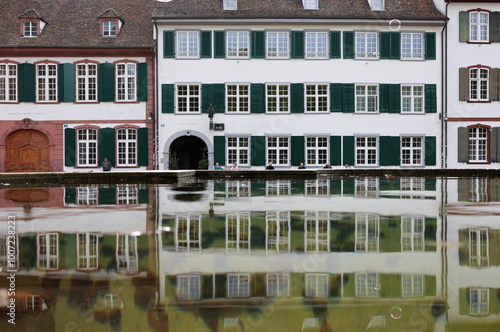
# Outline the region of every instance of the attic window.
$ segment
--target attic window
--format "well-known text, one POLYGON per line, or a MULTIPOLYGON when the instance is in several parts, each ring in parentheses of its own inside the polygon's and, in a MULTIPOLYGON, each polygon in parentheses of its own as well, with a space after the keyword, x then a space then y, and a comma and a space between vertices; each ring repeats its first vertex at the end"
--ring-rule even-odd
POLYGON ((237 10, 237 0, 223 0, 223 9, 226 10, 237 10))
POLYGON ((371 8, 374 11, 381 11, 385 9, 384 6, 384 4, 385 0, 368 0, 371 8))
POLYGON ((117 20, 104 20, 102 23, 102 36, 107 37, 116 36, 117 34, 117 20))
POLYGON ((115 37, 119 35, 123 22, 117 12, 113 8, 109 8, 100 15, 98 16, 99 20, 100 30, 100 37, 115 37))
POLYGON ((46 23, 42 18, 40 14, 34 9, 30 9, 25 12, 19 16, 18 15, 20 26, 20 36, 25 37, 31 38, 40 36, 46 24, 46 23))
POLYGON ((309 10, 318 10, 319 8, 319 0, 302 0, 304 9, 309 10))
POLYGON ((25 37, 37 37, 39 34, 39 26, 40 20, 26 20, 22 22, 22 36, 25 37))

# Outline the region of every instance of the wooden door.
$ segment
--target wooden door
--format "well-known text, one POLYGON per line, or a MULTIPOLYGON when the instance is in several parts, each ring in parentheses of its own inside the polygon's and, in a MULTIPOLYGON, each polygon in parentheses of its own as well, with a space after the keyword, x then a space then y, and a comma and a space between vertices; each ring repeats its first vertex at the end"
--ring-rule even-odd
POLYGON ((19 130, 10 134, 7 139, 6 172, 47 172, 50 168, 50 150, 49 141, 46 135, 36 130, 19 130))

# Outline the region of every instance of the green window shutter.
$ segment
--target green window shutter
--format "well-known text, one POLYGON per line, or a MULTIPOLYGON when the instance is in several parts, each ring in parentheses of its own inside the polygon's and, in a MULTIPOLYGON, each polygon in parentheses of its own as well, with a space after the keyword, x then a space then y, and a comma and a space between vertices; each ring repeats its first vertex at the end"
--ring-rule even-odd
POLYGON ((266 137, 264 136, 252 136, 251 139, 251 165, 254 166, 263 166, 265 165, 266 155, 266 137))
POLYGON ((425 113, 437 113, 437 99, 436 84, 426 84, 424 88, 425 90, 424 95, 425 93, 424 99, 425 97, 425 113))
POLYGON ((489 41, 493 43, 495 43, 500 42, 500 12, 496 11, 492 12, 490 12, 489 17, 489 41))
POLYGON ((291 139, 291 160, 292 166, 297 166, 302 162, 304 162, 304 151, 305 147, 304 142, 304 136, 292 136, 291 139))
POLYGON ((65 166, 71 167, 75 167, 76 157, 76 133, 74 129, 72 128, 65 128, 64 133, 64 139, 65 153, 64 151, 65 166))
POLYGON ((435 136, 426 136, 425 139, 425 165, 428 166, 435 166, 436 164, 436 157, 437 153, 436 138, 435 136))
POLYGON ((163 34, 163 57, 166 58, 174 58, 175 56, 175 31, 164 31, 163 34))
POLYGON ((354 84, 343 84, 343 112, 348 113, 354 113, 355 107, 355 88, 354 84))
POLYGON ((108 159, 112 164, 114 168, 116 166, 115 157, 115 128, 102 128, 98 130, 98 145, 99 165, 106 156, 108 159))
POLYGON ((23 63, 18 65, 18 92, 19 96, 18 102, 35 102, 35 69, 33 64, 29 63, 23 63))
POLYGON ((265 113, 265 84, 259 83, 253 83, 250 87, 251 109, 251 113, 265 113))
POLYGON ((265 31, 251 31, 251 57, 254 58, 265 58, 265 31))
POLYGON ((355 49, 354 40, 354 32, 352 31, 345 31, 343 32, 344 46, 344 59, 354 59, 354 53, 355 49))
POLYGON ((213 107, 215 108, 215 112, 218 113, 224 113, 225 111, 225 84, 213 84, 213 107))
POLYGON ((211 104, 214 108, 214 100, 213 85, 211 84, 202 84, 201 88, 202 100, 202 113, 207 113, 209 107, 211 104))
POLYGON ((58 65, 58 96, 59 102, 74 102, 75 98, 75 80, 74 65, 71 63, 63 63, 58 65))
POLYGON ((400 113, 401 95, 401 89, 399 84, 380 84, 379 87, 380 105, 380 113, 400 113))
POLYGON ((225 136, 214 136, 214 164, 217 162, 222 166, 226 165, 226 157, 225 136))
POLYGON ((459 69, 459 100, 462 101, 468 101, 469 97, 469 72, 468 68, 462 68, 464 67, 460 68, 459 69))
POLYGON ((500 147, 499 143, 500 135, 500 127, 492 127, 490 131, 490 140, 489 144, 490 148, 490 161, 493 162, 500 162, 500 147))
POLYGON ((292 52, 291 54, 291 58, 299 59, 304 58, 304 31, 291 31, 291 44, 292 42, 291 48, 292 52))
POLYGON ((470 37, 469 32, 469 13, 466 11, 463 11, 459 12, 459 42, 468 42, 470 37))
POLYGON ((389 88, 390 84, 379 84, 379 112, 382 113, 388 113, 389 111, 389 88))
POLYGON ((379 34, 380 52, 380 59, 389 59, 390 57, 390 32, 382 32, 382 30, 379 34))
POLYGON ((400 166, 400 137, 381 136, 379 137, 380 147, 380 158, 379 162, 380 166, 400 166))
POLYGON ((115 98, 115 91, 114 86, 115 72, 114 63, 100 63, 98 66, 98 85, 99 101, 104 102, 113 102, 115 98))
POLYGON ((99 187, 98 189, 99 205, 115 205, 116 203, 116 189, 113 185, 113 187, 99 187))
POLYGON ((174 113, 175 103, 175 89, 174 84, 162 84, 162 113, 174 113))
POLYGON ((226 51, 225 47, 225 40, 226 36, 225 35, 225 31, 214 31, 214 58, 225 58, 226 51))
POLYGON ((432 32, 431 33, 427 32, 429 33, 425 33, 425 59, 428 60, 436 60, 436 33, 432 32))
POLYGON ((201 42, 200 40, 201 48, 201 58, 211 58, 212 56, 212 31, 201 31, 200 36, 201 42))
POLYGON ((330 148, 329 146, 330 154, 330 161, 331 165, 335 165, 337 166, 341 165, 342 161, 341 150, 341 136, 330 136, 330 148))
POLYGON ((330 84, 330 106, 331 112, 342 112, 343 108, 343 84, 341 83, 334 83, 330 84))
POLYGON ((292 83, 291 86, 291 113, 303 113, 304 111, 304 87, 302 83, 292 83))
POLYGON ((341 57, 341 32, 339 31, 330 31, 330 58, 335 59, 340 59, 341 57))
POLYGON ((390 59, 400 59, 400 55, 401 47, 400 42, 401 44, 401 39, 400 32, 391 32, 390 35, 390 59))
POLYGON ((499 91, 500 85, 499 79, 500 81, 500 69, 498 68, 491 68, 490 71, 490 76, 489 85, 490 83, 489 97, 490 101, 499 101, 500 99, 500 95, 499 91))
POLYGON ((345 164, 354 165, 355 163, 355 147, 354 142, 355 144, 355 140, 354 136, 344 136, 343 139, 343 163, 345 164))
POLYGON ((464 127, 459 127, 458 129, 457 144, 458 152, 457 150, 458 156, 457 161, 459 162, 463 162, 467 163, 469 160, 469 132, 468 128, 464 127))
POLYGON ((137 100, 140 101, 147 101, 148 93, 148 68, 147 63, 139 63, 138 66, 138 73, 137 94, 137 100))
POLYGON ((148 132, 148 128, 144 127, 138 129, 138 166, 148 166, 149 154, 149 145, 148 132))

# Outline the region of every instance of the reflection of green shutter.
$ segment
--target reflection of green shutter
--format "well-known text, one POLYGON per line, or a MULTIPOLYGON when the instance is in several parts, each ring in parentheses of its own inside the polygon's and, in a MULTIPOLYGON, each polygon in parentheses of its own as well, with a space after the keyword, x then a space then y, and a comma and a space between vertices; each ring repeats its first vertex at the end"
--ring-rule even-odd
POLYGON ((74 65, 71 63, 63 63, 58 65, 58 98, 60 102, 75 102, 75 84, 74 86, 75 80, 74 65))
POLYGON ((426 136, 425 139, 425 165, 430 166, 435 166, 436 164, 436 153, 437 155, 436 137, 434 136, 426 136))
POLYGON ((291 113, 303 113, 304 111, 304 85, 300 83, 292 83, 290 87, 291 93, 291 113))
POLYGON ((166 58, 174 58, 175 56, 175 32, 173 31, 164 31, 163 34, 163 57, 166 58))
POLYGON ((138 189, 138 200, 139 204, 145 204, 149 203, 149 191, 147 187, 146 188, 138 189))
POLYGON ((337 59, 341 58, 341 35, 340 31, 330 31, 330 58, 335 59, 333 58, 337 59))
POLYGON ((304 162, 304 136, 292 136, 291 139, 291 154, 292 154, 291 158, 292 166, 298 165, 302 162, 304 162))
POLYGON ((201 58, 211 58, 212 56, 212 31, 201 31, 200 35, 201 53, 201 58))
POLYGON ((225 46, 225 31, 214 31, 214 58, 225 58, 226 53, 225 46))
POLYGON ((354 41, 354 32, 352 31, 345 31, 343 32, 344 42, 344 59, 354 59, 354 52, 355 48, 354 41))
POLYGON ((162 84, 162 113, 174 113, 175 99, 175 89, 174 84, 162 84))
POLYGON ((436 35, 433 31, 432 33, 426 33, 425 36, 425 48, 426 46, 425 53, 425 59, 428 60, 435 60, 436 58, 436 35))
POLYGON ((137 100, 140 101, 147 101, 148 93, 148 68, 147 63, 139 63, 137 67, 138 69, 137 96, 137 100))
POLYGON ((265 58, 265 32, 263 31, 252 31, 251 34, 251 57, 254 58, 265 58))
POLYGON ((115 158, 115 128, 101 128, 98 132, 98 144, 99 162, 99 166, 102 161, 106 156, 111 163, 112 163, 113 167, 116 167, 115 158))
POLYGON ((251 139, 251 165, 254 166, 261 166, 265 165, 266 155, 266 140, 265 136, 252 136, 251 139))
POLYGON ((330 136, 330 161, 331 165, 341 165, 342 161, 341 150, 341 136, 330 136))
POLYGON ((113 63, 109 63, 105 62, 107 63, 102 63, 98 65, 98 79, 99 101, 104 102, 113 102, 115 97, 114 82, 115 69, 113 63))
POLYGON ((380 166, 400 166, 400 137, 381 136, 380 138, 380 166))
POLYGON ((304 31, 291 31, 291 50, 292 50, 291 54, 291 58, 304 58, 304 31))
POLYGON ((354 157, 354 136, 344 136, 343 139, 343 163, 345 164, 354 165, 355 160, 354 157))
POLYGON ((425 113, 436 113, 437 111, 437 99, 436 84, 426 84, 425 87, 425 93, 424 91, 425 97, 425 113))
POLYGON ((76 203, 76 188, 65 187, 64 190, 65 196, 64 201, 66 205, 72 205, 76 203))
POLYGON ((468 42, 469 40, 469 13, 466 11, 462 11, 460 12, 459 13, 459 42, 468 42))
POLYGON ((116 204, 116 188, 114 187, 101 187, 98 189, 99 199, 99 204, 102 205, 112 205, 116 204))
POLYGON ((65 150, 64 154, 65 162, 65 166, 72 167, 76 166, 75 165, 76 159, 76 147, 75 143, 76 139, 75 134, 75 130, 71 128, 65 128, 64 133, 64 140, 65 150))
POLYGON ((148 128, 144 127, 138 129, 138 165, 141 166, 148 166, 149 148, 148 132, 148 128))
POLYGON ((21 102, 35 102, 35 69, 33 64, 29 63, 23 63, 18 65, 18 94, 19 92, 18 101, 21 102))
POLYGON ((264 113, 265 111, 265 85, 261 83, 253 83, 250 87, 251 109, 251 113, 264 113))
POLYGON ((226 165, 226 157, 225 136, 214 136, 214 164, 217 162, 222 166, 226 165))

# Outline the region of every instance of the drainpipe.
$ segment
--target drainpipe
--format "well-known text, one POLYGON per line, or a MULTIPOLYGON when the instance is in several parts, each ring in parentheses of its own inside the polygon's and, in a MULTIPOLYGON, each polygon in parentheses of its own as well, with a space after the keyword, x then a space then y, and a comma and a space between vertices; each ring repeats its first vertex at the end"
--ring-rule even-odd
POLYGON ((448 87, 447 70, 448 61, 447 50, 447 25, 449 20, 448 17, 448 7, 452 0, 449 0, 445 7, 445 17, 446 15, 445 23, 441 32, 442 48, 442 67, 441 65, 442 71, 442 104, 441 127, 442 159, 441 168, 447 169, 447 157, 448 159, 447 150, 447 143, 448 139, 447 130, 447 118, 448 120, 447 111, 447 98, 448 94, 447 91, 448 87))
POLYGON ((152 118, 153 119, 154 135, 154 151, 155 169, 158 170, 160 162, 159 156, 159 152, 158 130, 159 132, 158 126, 157 115, 159 114, 158 105, 158 75, 159 77, 158 70, 158 30, 157 21, 155 17, 154 22, 155 31, 154 48, 154 61, 155 65, 154 72, 155 77, 154 82, 154 114, 152 118))

